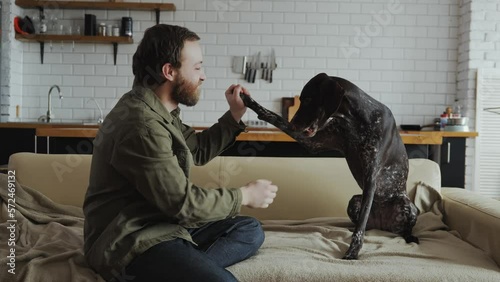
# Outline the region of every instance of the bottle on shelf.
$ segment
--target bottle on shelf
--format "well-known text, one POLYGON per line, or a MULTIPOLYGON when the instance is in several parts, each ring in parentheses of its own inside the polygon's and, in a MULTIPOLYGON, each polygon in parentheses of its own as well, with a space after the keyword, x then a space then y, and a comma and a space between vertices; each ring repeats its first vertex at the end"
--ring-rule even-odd
POLYGON ((14 120, 16 122, 21 122, 20 113, 20 105, 16 105, 16 116, 14 120))
POLYGON ((453 105, 453 117, 454 117, 458 118, 462 116, 463 106, 461 102, 457 99, 455 99, 455 101, 453 105))
POLYGON ((39 30, 40 34, 46 34, 47 32, 47 21, 45 16, 43 12, 40 12, 40 25, 39 30))
POLYGON ((133 22, 131 17, 122 17, 122 25, 121 36, 123 36, 132 37, 133 33, 133 22))

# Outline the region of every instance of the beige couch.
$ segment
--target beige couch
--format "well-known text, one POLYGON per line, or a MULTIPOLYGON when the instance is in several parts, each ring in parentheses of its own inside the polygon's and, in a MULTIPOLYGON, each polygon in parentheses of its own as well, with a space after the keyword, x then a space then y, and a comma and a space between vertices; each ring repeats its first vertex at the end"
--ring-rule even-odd
MULTIPOLYGON (((346 217, 347 203, 352 196, 361 192, 351 175, 345 160, 341 158, 282 158, 260 157, 218 157, 205 166, 192 168, 191 180, 202 187, 238 187, 258 178, 271 179, 279 188, 278 197, 268 209, 242 209, 242 213, 262 219, 266 233, 266 241, 257 255, 250 259, 229 268, 240 281, 435 281, 447 278, 451 281, 499 281, 500 275, 500 202, 459 188, 440 188, 440 169, 435 162, 423 159, 410 159, 410 172, 407 186, 409 194, 422 211, 414 231, 421 240, 421 244, 406 244, 402 238, 390 233, 377 230, 367 231, 364 246, 357 261, 347 261, 340 259, 349 245, 352 225, 346 217)), ((50 155, 26 153, 18 153, 11 156, 8 169, 15 170, 17 181, 21 184, 35 189, 57 203, 81 207, 87 187, 91 155, 50 155)))

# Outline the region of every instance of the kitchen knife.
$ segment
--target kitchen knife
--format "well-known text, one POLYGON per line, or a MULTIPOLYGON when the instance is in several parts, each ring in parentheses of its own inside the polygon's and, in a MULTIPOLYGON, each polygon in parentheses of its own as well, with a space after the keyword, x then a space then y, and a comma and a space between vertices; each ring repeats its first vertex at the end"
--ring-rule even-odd
POLYGON ((259 69, 260 63, 260 50, 257 55, 256 61, 253 66, 251 78, 251 83, 255 83, 256 75, 258 67, 259 69))
POLYGON ((250 77, 252 61, 253 61, 253 56, 252 56, 249 61, 246 62, 246 70, 244 75, 244 79, 248 82, 250 82, 250 77))
POLYGON ((277 67, 275 54, 274 47, 271 51, 270 69, 269 70, 269 78, 268 78, 270 83, 272 83, 273 79, 273 70, 277 67))

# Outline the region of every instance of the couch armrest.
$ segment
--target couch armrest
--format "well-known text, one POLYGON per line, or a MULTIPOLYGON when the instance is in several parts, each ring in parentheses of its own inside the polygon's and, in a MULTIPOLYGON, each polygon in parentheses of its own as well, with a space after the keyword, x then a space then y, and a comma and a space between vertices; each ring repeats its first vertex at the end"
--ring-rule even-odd
POLYGON ((477 193, 458 188, 442 188, 441 191, 443 198, 444 220, 450 229, 458 231, 464 240, 477 247, 483 250, 494 259, 497 264, 500 265, 500 237, 497 235, 500 234, 500 201, 485 197, 477 193))

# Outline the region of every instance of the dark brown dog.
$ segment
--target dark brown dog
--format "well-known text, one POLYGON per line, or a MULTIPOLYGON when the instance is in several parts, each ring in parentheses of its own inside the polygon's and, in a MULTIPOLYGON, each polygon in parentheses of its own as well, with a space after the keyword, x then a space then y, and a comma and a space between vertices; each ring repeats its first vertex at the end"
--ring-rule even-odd
POLYGON ((408 173, 408 157, 393 116, 389 108, 374 99, 352 83, 342 78, 329 76, 321 72, 313 78, 304 86, 300 96, 300 107, 290 123, 276 114, 264 108, 247 95, 241 95, 245 105, 257 113, 259 119, 269 122, 289 135, 311 152, 338 150, 344 154, 351 172, 360 187, 363 191, 362 195, 356 195, 350 200, 347 212, 355 227, 350 246, 343 259, 356 259, 363 243, 365 229, 380 229, 401 235, 408 243, 413 242, 418 243, 418 238, 412 235, 412 229, 416 222, 418 210, 408 197, 406 191, 406 184, 408 173))

